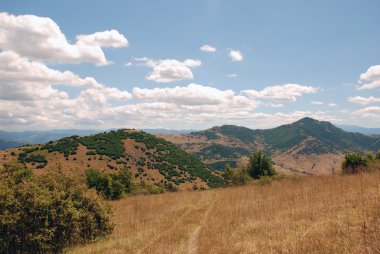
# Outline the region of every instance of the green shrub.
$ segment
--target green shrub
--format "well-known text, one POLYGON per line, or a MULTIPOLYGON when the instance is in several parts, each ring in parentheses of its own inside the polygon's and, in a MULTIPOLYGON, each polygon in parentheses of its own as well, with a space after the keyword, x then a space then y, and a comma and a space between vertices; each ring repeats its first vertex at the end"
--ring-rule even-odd
POLYGON ((241 185, 246 184, 247 180, 248 182, 249 175, 247 171, 241 166, 240 165, 236 168, 235 169, 230 166, 230 164, 227 164, 224 171, 222 172, 222 176, 226 182, 230 185, 241 185))
POLYGON ((374 162, 376 159, 375 155, 369 152, 365 154, 365 158, 366 158, 368 162, 374 162))
POLYGON ((165 185, 161 184, 151 184, 147 183, 143 180, 139 183, 137 192, 140 194, 157 194, 164 193, 165 191, 165 185))
POLYGON ((255 151, 250 157, 248 168, 249 173, 254 179, 258 179, 264 176, 271 176, 275 175, 275 171, 273 170, 272 163, 270 159, 270 158, 265 155, 260 151, 255 151))
POLYGON ((89 189, 82 183, 58 173, 49 173, 42 176, 34 175, 22 165, 14 163, 9 163, 0 168, 0 253, 55 253, 60 252, 65 248, 75 244, 80 244, 93 241, 110 233, 113 227, 110 221, 111 217, 110 207, 93 191, 89 189))
POLYGON ((88 168, 85 173, 87 186, 90 188, 94 188, 98 193, 102 195, 107 199, 118 199, 127 193, 129 193, 133 190, 132 175, 128 170, 124 169, 121 170, 117 173, 112 174, 108 173, 103 173, 96 169, 88 168))
POLYGON ((363 157, 360 153, 354 152, 353 152, 345 154, 344 160, 342 164, 342 169, 344 173, 358 173, 362 170, 366 170, 368 166, 368 160, 364 155, 363 157))

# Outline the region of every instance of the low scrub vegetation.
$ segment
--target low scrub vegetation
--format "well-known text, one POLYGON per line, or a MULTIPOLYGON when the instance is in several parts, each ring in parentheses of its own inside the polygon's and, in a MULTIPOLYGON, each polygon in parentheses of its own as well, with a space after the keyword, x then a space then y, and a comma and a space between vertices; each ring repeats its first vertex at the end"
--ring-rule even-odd
POLYGON ((372 169, 377 168, 378 164, 377 161, 380 161, 380 150, 375 153, 376 154, 368 153, 364 155, 360 153, 356 152, 352 152, 345 154, 345 156, 344 160, 342 164, 342 169, 344 173, 353 174, 358 173, 372 169))
POLYGON ((248 172, 247 169, 240 165, 239 164, 236 168, 232 168, 229 164, 227 164, 225 169, 222 174, 222 176, 228 184, 233 185, 241 185, 245 184, 249 181, 250 177, 248 172))
POLYGON ((118 172, 113 174, 100 172, 101 171, 94 169, 88 168, 85 173, 87 186, 90 188, 94 188, 98 193, 102 195, 107 199, 119 199, 127 193, 132 192, 134 186, 132 182, 132 174, 125 169, 121 170, 118 172))
POLYGON ((112 232, 113 226, 111 222, 111 207, 106 203, 93 190, 89 190, 83 183, 55 172, 42 175, 34 175, 31 170, 20 164, 9 162, 0 167, 0 253, 56 253, 61 251, 65 248, 77 244, 91 242, 112 232))
POLYGON ((88 168, 85 173, 86 183, 88 187, 96 190, 98 194, 102 196, 106 199, 115 200, 124 197, 129 194, 133 195, 140 194, 157 194, 162 193, 167 191, 172 192, 179 190, 173 183, 147 183, 143 180, 138 184, 133 183, 133 176, 126 168, 115 173, 107 173, 94 169, 88 168))
POLYGON ((256 183, 262 183, 262 184, 270 182, 272 176, 277 175, 273 168, 271 158, 267 156, 260 151, 255 151, 250 155, 249 163, 245 166, 241 165, 237 165, 237 168, 232 168, 228 163, 225 169, 222 174, 222 176, 228 184, 233 185, 242 185, 248 182, 253 179, 256 180, 256 183))

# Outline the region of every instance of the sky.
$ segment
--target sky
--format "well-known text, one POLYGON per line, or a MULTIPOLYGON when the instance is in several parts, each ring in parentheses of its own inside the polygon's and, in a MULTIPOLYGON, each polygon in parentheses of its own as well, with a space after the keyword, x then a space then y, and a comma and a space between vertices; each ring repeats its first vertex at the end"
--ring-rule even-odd
POLYGON ((1 0, 0 5, 0 130, 94 129, 129 128, 204 129, 223 124, 232 124, 254 128, 269 128, 293 122, 305 116, 338 124, 380 127, 380 0, 291 0, 287 1, 261 0, 177 0, 101 1, 97 0, 63 1, 1 0))

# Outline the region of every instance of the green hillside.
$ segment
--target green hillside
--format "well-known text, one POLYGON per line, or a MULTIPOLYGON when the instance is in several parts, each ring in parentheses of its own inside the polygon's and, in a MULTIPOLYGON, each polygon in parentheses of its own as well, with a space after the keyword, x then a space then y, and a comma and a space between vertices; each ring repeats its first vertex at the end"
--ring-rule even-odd
POLYGON ((45 169, 58 161, 64 166, 76 167, 81 165, 85 168, 90 167, 111 171, 125 168, 130 169, 138 180, 145 180, 164 183, 171 182, 179 186, 185 183, 191 184, 195 184, 200 181, 204 183, 211 188, 223 186, 224 182, 218 173, 207 167, 198 159, 181 149, 177 146, 165 140, 144 132, 129 130, 119 130, 83 137, 73 136, 50 142, 46 144, 18 149, 18 160, 31 166, 37 169, 45 169), (123 142, 129 142, 129 147, 123 142))
POLYGON ((208 162, 210 167, 217 169, 222 168, 226 163, 235 162, 242 156, 246 156, 253 150, 258 149, 263 151, 268 154, 274 154, 290 152, 300 155, 315 154, 319 155, 326 154, 340 154, 350 151, 367 152, 380 150, 380 137, 368 136, 358 133, 347 132, 339 128, 328 122, 320 121, 310 118, 304 118, 296 122, 270 129, 260 130, 255 130, 244 127, 229 125, 225 125, 218 127, 214 127, 207 130, 182 135, 187 136, 187 140, 199 140, 185 145, 181 144, 183 148, 191 147, 190 151, 197 157, 208 162), (201 144, 198 148, 191 144, 201 144))
MULTIPOLYGON (((220 127, 214 127, 208 130, 196 133, 202 135, 209 137, 218 137, 223 135, 229 138, 238 140, 248 145, 261 144, 265 147, 265 152, 272 153, 278 151, 284 151, 292 148, 307 140, 307 146, 299 152, 302 153, 332 153, 348 151, 357 151, 361 152, 368 151, 375 151, 380 148, 380 139, 358 133, 346 132, 330 123, 324 121, 320 121, 310 118, 304 118, 291 124, 280 126, 272 129, 260 130, 253 130, 248 128, 231 125, 224 125, 220 127)), ((211 148, 216 144, 212 144, 209 148, 203 148, 197 155, 201 155, 202 153, 209 154, 217 149, 211 148)), ((245 150, 235 148, 234 153, 244 155, 245 150)))
POLYGON ((323 153, 333 153, 349 151, 357 151, 361 152, 368 151, 375 151, 380 148, 380 144, 378 139, 358 133, 353 133, 344 131, 341 129, 328 122, 315 120, 311 118, 304 118, 294 123, 263 131, 265 142, 269 151, 284 150, 291 148, 310 138, 313 139, 302 152, 306 153, 313 152, 318 154, 323 153))

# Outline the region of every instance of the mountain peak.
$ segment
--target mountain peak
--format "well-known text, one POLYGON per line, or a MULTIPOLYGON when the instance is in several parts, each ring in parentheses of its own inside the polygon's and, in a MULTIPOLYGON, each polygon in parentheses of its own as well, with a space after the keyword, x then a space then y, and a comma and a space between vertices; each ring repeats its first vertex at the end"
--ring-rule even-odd
POLYGON ((311 123, 318 124, 322 122, 320 121, 310 117, 305 117, 301 119, 293 123, 293 124, 302 123, 307 123, 309 124, 311 123))

